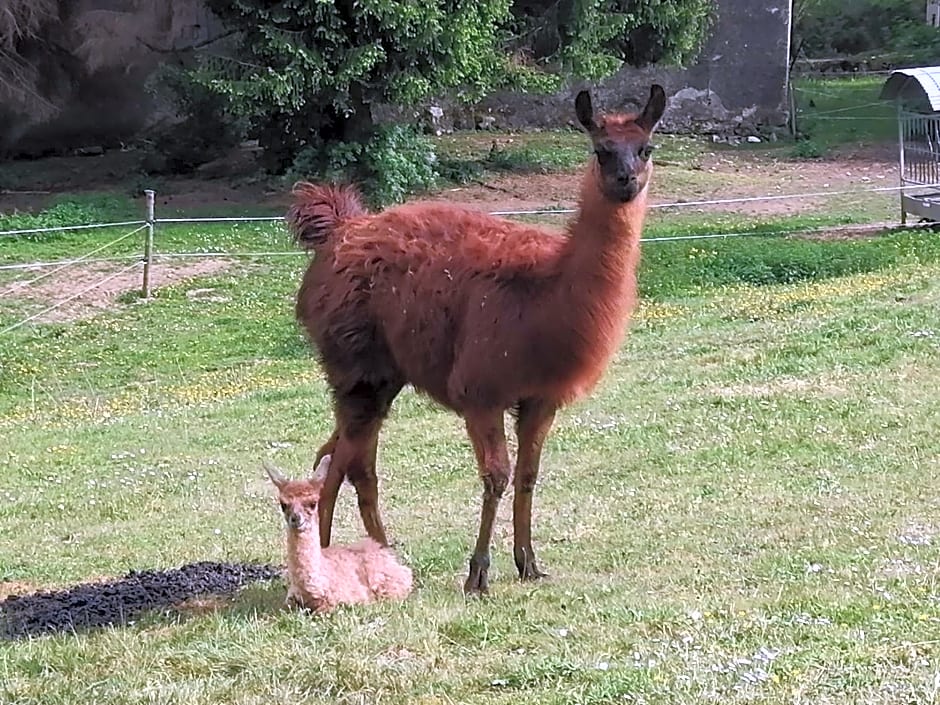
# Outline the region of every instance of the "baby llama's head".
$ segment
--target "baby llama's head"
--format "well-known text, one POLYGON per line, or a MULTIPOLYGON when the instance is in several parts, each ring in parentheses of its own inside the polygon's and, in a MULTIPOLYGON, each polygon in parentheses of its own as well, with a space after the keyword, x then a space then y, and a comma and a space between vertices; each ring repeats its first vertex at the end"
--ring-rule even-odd
POLYGON ((331 456, 326 454, 319 463, 313 476, 308 479, 293 480, 288 478, 277 468, 268 461, 264 461, 264 467, 278 491, 280 505, 288 528, 298 532, 304 532, 310 530, 318 531, 318 517, 317 508, 322 485, 328 472, 331 456))

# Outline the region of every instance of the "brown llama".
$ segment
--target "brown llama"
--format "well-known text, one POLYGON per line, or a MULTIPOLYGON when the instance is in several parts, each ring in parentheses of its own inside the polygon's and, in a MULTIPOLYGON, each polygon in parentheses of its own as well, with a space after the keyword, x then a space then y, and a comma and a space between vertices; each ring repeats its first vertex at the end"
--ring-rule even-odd
POLYGON ((321 547, 317 503, 332 459, 326 455, 320 460, 312 479, 290 480, 277 468, 265 460, 264 466, 278 493, 278 498, 287 529, 287 561, 288 589, 285 604, 325 613, 343 604, 367 604, 382 599, 403 600, 412 592, 413 576, 411 569, 401 563, 391 550, 370 538, 348 546, 321 547))
POLYGON ((582 90, 575 99, 576 116, 591 138, 594 151, 583 178, 578 212, 562 238, 535 227, 449 204, 412 203, 374 213, 367 212, 354 187, 297 183, 287 219, 298 243, 314 253, 299 288, 295 314, 315 345, 334 398, 335 430, 316 457, 332 453, 333 461, 321 494, 319 516, 323 546, 329 545, 335 500, 344 478, 355 486, 361 518, 368 534, 383 545, 388 544, 379 509, 375 466, 379 431, 395 397, 407 383, 463 417, 484 487, 479 531, 464 588, 467 593, 487 592, 492 532, 498 505, 512 473, 504 430, 504 411, 515 412, 518 443, 513 499, 514 559, 521 580, 542 578, 531 544, 531 505, 543 445, 559 408, 587 394, 595 386, 622 340, 636 297, 636 272, 652 168, 650 138, 666 106, 663 88, 654 84, 640 114, 594 114, 590 93, 582 90))

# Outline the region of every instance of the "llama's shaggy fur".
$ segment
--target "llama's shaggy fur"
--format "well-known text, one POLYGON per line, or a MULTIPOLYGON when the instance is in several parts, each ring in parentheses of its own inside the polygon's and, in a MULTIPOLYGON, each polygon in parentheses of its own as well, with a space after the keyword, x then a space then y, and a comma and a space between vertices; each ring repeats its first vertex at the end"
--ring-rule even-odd
POLYGON ((340 604, 365 604, 381 599, 404 599, 411 593, 413 584, 412 570, 400 562, 390 549, 369 538, 352 545, 321 548, 317 508, 321 488, 330 464, 330 455, 321 458, 313 479, 288 480, 280 471, 268 464, 266 469, 277 489, 287 528, 287 557, 288 589, 286 604, 328 613, 340 604))
POLYGON ((295 313, 315 344, 334 395, 337 428, 317 454, 333 453, 334 463, 323 490, 320 512, 322 545, 329 544, 334 501, 344 477, 356 487, 363 524, 371 537, 388 544, 379 512, 375 460, 379 429, 396 395, 407 382, 464 417, 485 488, 480 530, 464 590, 485 592, 493 521, 499 500, 511 475, 503 425, 504 411, 516 411, 519 452, 515 472, 514 557, 521 578, 540 577, 530 542, 531 502, 542 446, 558 409, 592 390, 621 341, 635 298, 639 242, 647 206, 647 186, 652 172, 650 136, 665 107, 665 93, 655 85, 641 114, 595 116, 589 93, 582 90, 575 103, 578 118, 591 137, 595 153, 585 171, 578 213, 563 238, 540 229, 448 204, 417 203, 368 214, 354 188, 300 183, 287 218, 299 243, 314 252, 298 293, 295 313))

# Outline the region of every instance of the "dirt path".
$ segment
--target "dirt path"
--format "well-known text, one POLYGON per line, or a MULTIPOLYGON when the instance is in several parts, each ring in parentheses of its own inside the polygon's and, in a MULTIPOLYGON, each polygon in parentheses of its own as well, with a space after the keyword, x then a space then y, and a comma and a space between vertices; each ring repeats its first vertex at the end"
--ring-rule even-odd
MULTIPOLYGON (((142 274, 140 266, 128 270, 127 262, 117 263, 99 263, 84 266, 76 265, 33 284, 29 283, 34 272, 28 270, 16 281, 0 286, 0 300, 15 300, 27 304, 23 317, 60 301, 67 302, 33 319, 39 323, 81 320, 113 307, 124 295, 139 292, 142 284, 142 274)), ((193 278, 218 273, 231 266, 232 261, 222 258, 208 258, 185 263, 160 262, 152 268, 151 283, 154 289, 193 278)))
MULTIPOLYGON (((831 191, 844 191, 897 185, 898 167, 890 152, 881 147, 843 152, 825 160, 768 159, 768 155, 758 152, 715 152, 706 154, 697 169, 669 163, 657 166, 651 203, 667 203, 831 191)), ((575 207, 581 176, 574 174, 507 175, 479 184, 450 189, 430 197, 433 201, 461 202, 482 210, 530 210, 548 207, 571 208, 575 207)), ((825 201, 818 199, 781 200, 701 206, 702 211, 729 211, 758 214, 789 214, 801 212, 811 205, 820 205, 825 201)))

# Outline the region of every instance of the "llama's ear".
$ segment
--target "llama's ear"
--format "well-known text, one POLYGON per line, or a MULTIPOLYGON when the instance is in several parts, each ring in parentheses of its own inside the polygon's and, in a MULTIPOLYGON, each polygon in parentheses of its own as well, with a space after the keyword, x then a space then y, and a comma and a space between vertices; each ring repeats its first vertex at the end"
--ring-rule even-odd
POLYGON ((289 481, 282 472, 267 459, 263 459, 262 463, 264 468, 272 481, 279 489, 289 481))
POLYGON ((313 475, 310 479, 310 482, 316 484, 320 484, 325 481, 328 473, 331 461, 331 454, 326 454, 320 460, 313 475))
POLYGON ((582 90, 576 95, 575 104, 576 114, 580 123, 588 132, 592 132, 596 130, 597 126, 594 118, 594 114, 590 92, 587 90, 582 90))
POLYGON ((664 113, 666 105, 666 97, 665 92, 662 86, 657 84, 652 84, 650 91, 650 95, 648 101, 641 114, 636 120, 635 123, 648 133, 652 133, 664 113))

